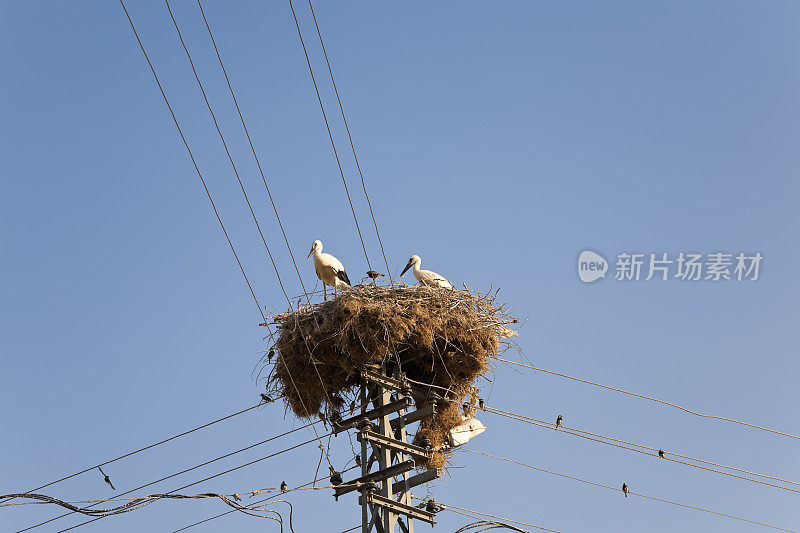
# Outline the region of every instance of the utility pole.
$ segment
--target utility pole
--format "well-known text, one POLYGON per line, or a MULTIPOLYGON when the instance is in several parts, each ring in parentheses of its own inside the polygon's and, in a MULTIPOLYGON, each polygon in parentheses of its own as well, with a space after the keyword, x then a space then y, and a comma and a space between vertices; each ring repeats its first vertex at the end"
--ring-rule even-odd
POLYGON ((416 464, 430 460, 431 450, 407 442, 406 426, 434 415, 436 407, 436 396, 429 397, 420 389, 411 385, 397 364, 380 365, 367 365, 361 373, 361 413, 345 420, 334 422, 334 433, 338 434, 353 428, 358 430, 357 438, 361 446, 361 476, 333 490, 336 499, 350 492, 358 491, 362 515, 362 533, 414 533, 414 518, 434 525, 435 510, 416 507, 411 502, 411 488, 436 479, 441 475, 438 469, 429 469, 415 475, 410 474, 416 464), (424 407, 412 411, 414 400, 425 402, 424 407))

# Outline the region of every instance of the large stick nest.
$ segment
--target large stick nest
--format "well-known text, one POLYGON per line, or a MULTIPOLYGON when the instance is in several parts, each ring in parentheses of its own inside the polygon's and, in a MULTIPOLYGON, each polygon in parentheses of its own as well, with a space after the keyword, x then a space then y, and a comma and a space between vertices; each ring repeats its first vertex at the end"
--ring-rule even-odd
MULTIPOLYGON (((438 403, 435 416, 420 423, 414 442, 419 443, 427 439, 435 450, 445 449, 449 430, 462 423, 461 402, 466 399, 466 411, 474 411, 478 392, 476 381, 490 370, 489 357, 498 353, 504 340, 516 334, 506 325, 517 322, 495 300, 496 294, 420 286, 400 285, 381 286, 369 284, 346 290, 333 299, 274 316, 279 331, 274 346, 278 356, 268 382, 268 389, 283 396, 289 408, 299 417, 329 416, 335 412, 346 416, 348 399, 351 412, 356 404, 361 371, 365 364, 399 364, 408 379, 436 392, 446 400, 438 403)), ((441 467, 446 459, 437 451, 427 467, 441 467)))

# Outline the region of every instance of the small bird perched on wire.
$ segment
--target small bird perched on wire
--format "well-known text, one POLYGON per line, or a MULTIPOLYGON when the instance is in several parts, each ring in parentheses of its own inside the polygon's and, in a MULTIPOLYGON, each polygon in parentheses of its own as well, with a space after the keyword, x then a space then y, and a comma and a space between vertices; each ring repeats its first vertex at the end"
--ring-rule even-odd
POLYGON ((563 421, 562 415, 558 415, 557 419, 556 420, 556 424, 555 426, 557 430, 562 424, 562 420, 563 421))
POLYGON ((622 487, 622 491, 627 499, 629 492, 629 488, 627 484, 625 483, 623 483, 622 487))
POLYGON ((268 353, 267 359, 268 361, 268 363, 270 363, 275 354, 274 348, 271 348, 268 353))
POLYGON ((282 481, 282 482, 280 486, 280 490, 283 492, 287 491, 288 487, 285 481, 282 481))
POLYGON ((338 410, 339 409, 345 404, 345 400, 339 395, 335 393, 331 393, 333 394, 330 394, 330 400, 332 404, 333 407, 338 410))
POLYGON ((384 274, 371 270, 370 270, 366 272, 366 275, 373 280, 373 283, 379 279, 380 277, 384 277, 384 274))
POLYGON ((272 403, 274 401, 271 397, 264 393, 261 393, 260 396, 264 404, 272 403))
POLYGON ((361 466, 362 464, 361 456, 360 454, 356 454, 355 458, 355 462, 357 466, 361 466))
POLYGON ((109 477, 109 476, 104 473, 102 469, 98 465, 98 469, 104 477, 104 481, 113 489, 111 490, 116 490, 109 477))
POLYGON ((307 259, 314 255, 314 261, 315 271, 318 277, 323 283, 324 300, 327 300, 326 286, 330 286, 334 288, 334 293, 337 288, 349 288, 351 284, 343 265, 337 258, 330 254, 322 253, 323 245, 320 240, 315 240, 307 257, 307 259))
POLYGON ((658 452, 658 457, 663 458, 665 458, 665 452, 663 450, 659 449, 658 452))
POLYGON ((441 287, 449 289, 454 289, 454 287, 447 279, 433 271, 420 269, 421 259, 418 255, 412 255, 407 264, 401 273, 401 277, 408 270, 413 267, 413 274, 420 284, 435 287, 441 287))
POLYGON ((329 466, 330 476, 330 481, 331 485, 337 486, 342 484, 343 480, 341 474, 335 470, 332 466, 329 466))

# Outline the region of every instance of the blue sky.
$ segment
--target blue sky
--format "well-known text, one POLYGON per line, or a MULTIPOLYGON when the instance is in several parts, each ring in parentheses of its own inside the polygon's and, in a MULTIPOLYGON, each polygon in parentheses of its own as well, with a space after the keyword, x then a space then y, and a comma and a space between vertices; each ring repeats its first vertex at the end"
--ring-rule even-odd
MULTIPOLYGON (((392 269, 401 269, 412 253, 456 283, 484 290, 492 285, 526 322, 519 345, 535 364, 792 433, 800 432, 796 327, 800 254, 792 236, 798 229, 800 86, 796 2, 573 2, 321 3, 316 7, 392 269), (613 260, 618 252, 760 252, 765 259, 757 282, 599 281, 587 286, 577 279, 576 256, 587 247, 613 260)), ((4 3, 0 20, 6 82, 1 86, 0 272, 2 356, 0 492, 24 490, 251 405, 261 391, 250 376, 265 345, 259 316, 118 3, 4 3)), ((205 6, 298 260, 319 237, 357 279, 367 270, 288 6, 284 3, 210 2, 205 6)), ((599 432, 799 481, 798 441, 720 422, 549 376, 501 365, 483 391, 490 405, 599 432)), ((437 500, 564 531, 751 531, 758 527, 606 491, 472 455, 457 454, 449 476, 430 487, 437 500)), ((487 432, 474 441, 474 448, 609 485, 629 484, 635 491, 791 528, 800 526, 796 494, 653 459, 485 414, 487 432)), ((129 8, 261 302, 280 311, 286 306, 163 2, 132 2, 129 8)), ((123 491, 297 426, 274 404, 105 468, 123 491)), ((173 6, 289 291, 300 289, 194 1, 176 0, 173 6)), ((319 451, 309 446, 198 486, 198 491, 237 491, 311 480, 319 451)), ((170 531, 227 509, 221 503, 169 501, 81 528, 87 531, 170 531)), ((295 496, 296 531, 341 531, 360 522, 354 497, 335 502, 326 492, 295 496)), ((374 267, 381 257, 339 120, 332 125, 374 267)), ((154 487, 164 492, 310 438, 296 434, 154 487)), ((111 496, 99 475, 88 474, 53 487, 48 493, 68 499, 111 496)), ((306 3, 296 5, 331 118, 337 115, 306 3)), ((0 511, 0 527, 12 531, 61 513, 34 505, 0 511)), ((197 527, 195 531, 261 531, 272 524, 235 514, 197 527)), ((336 465, 349 460, 349 443, 340 436, 331 451, 336 465)), ((437 530, 453 531, 467 520, 444 512, 437 530)), ((72 516, 39 529, 52 532, 81 521, 72 516)), ((299 264, 307 286, 316 282, 311 263, 299 264)))

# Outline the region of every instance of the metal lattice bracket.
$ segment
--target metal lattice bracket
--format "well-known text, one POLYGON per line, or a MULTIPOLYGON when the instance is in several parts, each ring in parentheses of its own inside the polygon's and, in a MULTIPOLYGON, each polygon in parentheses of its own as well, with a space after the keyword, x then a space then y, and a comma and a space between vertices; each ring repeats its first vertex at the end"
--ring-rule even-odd
POLYGON ((413 519, 434 524, 434 514, 411 504, 411 488, 437 479, 441 474, 440 470, 432 469, 414 475, 410 475, 416 464, 430 459, 430 449, 407 442, 406 425, 426 419, 434 415, 436 411, 436 401, 422 389, 411 384, 396 366, 389 370, 375 365, 367 365, 362 372, 361 399, 362 406, 361 413, 344 420, 337 421, 333 430, 337 434, 352 429, 358 428, 357 438, 361 445, 361 476, 333 490, 336 498, 354 491, 360 492, 359 502, 362 508, 362 533, 413 533, 413 519), (422 408, 409 412, 415 401, 424 404, 422 408))

